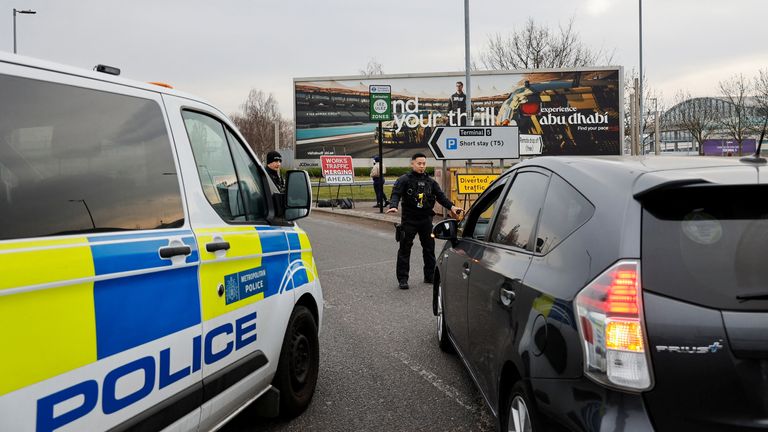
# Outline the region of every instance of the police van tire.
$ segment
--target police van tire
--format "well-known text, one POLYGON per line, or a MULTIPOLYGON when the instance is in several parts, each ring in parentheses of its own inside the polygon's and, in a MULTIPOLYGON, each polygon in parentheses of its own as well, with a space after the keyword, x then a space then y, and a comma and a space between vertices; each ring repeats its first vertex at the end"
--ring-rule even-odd
POLYGON ((294 309, 288 324, 281 350, 277 371, 273 383, 280 391, 280 415, 285 418, 294 418, 303 412, 311 402, 317 382, 319 367, 319 345, 317 324, 311 312, 304 306, 299 305, 294 309))

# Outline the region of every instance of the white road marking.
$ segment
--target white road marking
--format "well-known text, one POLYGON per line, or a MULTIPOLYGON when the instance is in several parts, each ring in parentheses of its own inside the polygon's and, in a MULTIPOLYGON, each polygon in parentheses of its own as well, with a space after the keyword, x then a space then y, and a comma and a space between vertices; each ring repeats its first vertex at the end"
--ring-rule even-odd
POLYGON ((477 407, 473 406, 473 404, 467 401, 460 391, 454 387, 446 383, 435 374, 412 360, 408 354, 400 352, 395 352, 390 354, 399 360, 405 365, 443 393, 447 397, 469 411, 474 412, 478 412, 477 407))

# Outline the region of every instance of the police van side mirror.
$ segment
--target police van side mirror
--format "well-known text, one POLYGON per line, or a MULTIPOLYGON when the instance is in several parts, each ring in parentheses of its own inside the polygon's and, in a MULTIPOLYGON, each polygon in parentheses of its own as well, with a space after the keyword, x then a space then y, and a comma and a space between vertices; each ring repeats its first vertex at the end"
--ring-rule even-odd
POLYGON ((433 237, 438 239, 451 241, 452 244, 456 244, 458 240, 457 239, 457 221, 454 219, 446 219, 434 225, 432 232, 433 237))
POLYGON ((293 221, 308 216, 310 212, 312 198, 312 194, 309 176, 307 172, 302 170, 289 170, 286 175, 285 188, 285 199, 284 204, 285 214, 284 219, 287 221, 293 221))

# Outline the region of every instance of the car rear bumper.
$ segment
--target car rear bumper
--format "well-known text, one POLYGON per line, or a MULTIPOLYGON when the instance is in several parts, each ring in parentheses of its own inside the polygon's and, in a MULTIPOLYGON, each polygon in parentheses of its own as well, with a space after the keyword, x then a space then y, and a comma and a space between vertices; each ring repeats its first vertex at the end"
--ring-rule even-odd
POLYGON ((542 418, 552 423, 547 430, 582 430, 591 432, 654 431, 641 394, 626 393, 605 388, 585 378, 579 379, 531 379, 531 385, 536 402, 542 418))

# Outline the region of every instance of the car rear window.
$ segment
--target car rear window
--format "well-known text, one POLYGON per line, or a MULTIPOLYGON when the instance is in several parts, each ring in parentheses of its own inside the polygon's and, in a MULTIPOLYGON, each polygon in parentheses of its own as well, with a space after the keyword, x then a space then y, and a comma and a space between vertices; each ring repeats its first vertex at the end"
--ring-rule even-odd
POLYGON ((158 103, 152 100, 60 84, 4 75, 0 75, 0 202, 0 240, 7 239, 96 232, 169 228, 182 226, 184 222, 181 194, 170 141, 162 111, 158 103))
POLYGON ((643 200, 642 243, 642 284, 644 289, 685 301, 723 310, 768 310, 768 267, 766 263, 768 248, 768 185, 740 186, 721 186, 701 185, 656 192, 643 200), (761 295, 765 293, 765 299, 758 298, 747 300, 736 297, 761 295))

